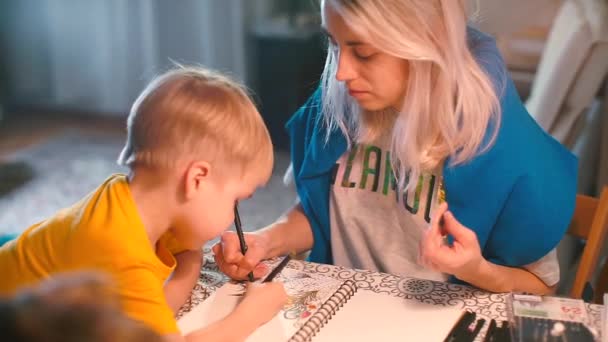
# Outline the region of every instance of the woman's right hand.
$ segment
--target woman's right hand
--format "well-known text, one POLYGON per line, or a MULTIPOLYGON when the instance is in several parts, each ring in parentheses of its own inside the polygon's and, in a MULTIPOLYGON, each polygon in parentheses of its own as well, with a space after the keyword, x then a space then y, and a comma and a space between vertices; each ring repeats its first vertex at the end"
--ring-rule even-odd
POLYGON ((268 255, 268 244, 264 236, 254 233, 244 233, 245 239, 248 249, 244 256, 241 252, 238 236, 233 232, 224 232, 221 237, 221 241, 216 244, 212 247, 215 257, 216 262, 220 270, 231 278, 237 280, 247 280, 249 272, 253 272, 254 278, 258 279, 268 272, 267 267, 260 263, 268 255))
POLYGON ((246 293, 244 298, 236 310, 240 310, 244 317, 250 317, 255 320, 255 325, 259 326, 271 320, 284 306, 287 303, 288 297, 283 285, 281 282, 270 282, 266 283, 248 283, 246 293))

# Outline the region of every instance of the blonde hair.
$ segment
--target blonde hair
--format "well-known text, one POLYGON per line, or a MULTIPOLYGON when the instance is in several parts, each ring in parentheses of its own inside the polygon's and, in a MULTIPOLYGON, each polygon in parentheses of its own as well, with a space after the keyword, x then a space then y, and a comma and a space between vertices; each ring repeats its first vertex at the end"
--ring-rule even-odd
POLYGON ((327 137, 335 129, 340 129, 347 138, 349 143, 369 141, 379 137, 387 128, 391 130, 391 147, 393 168, 402 188, 415 186, 421 173, 436 168, 450 156, 451 165, 462 164, 485 150, 493 143, 499 127, 500 119, 499 88, 495 88, 488 74, 482 69, 469 49, 467 42, 466 0, 323 0, 321 5, 330 5, 357 34, 383 52, 407 60, 409 72, 403 107, 396 109, 398 113, 386 111, 372 113, 364 111, 348 94, 344 84, 335 79, 338 61, 333 52, 329 51, 321 81, 324 119, 328 128, 327 137), (494 128, 487 136, 488 127, 494 128))
POLYGON ((0 331, 4 339, 12 341, 51 341, 134 342, 161 342, 163 338, 141 322, 131 319, 124 314, 113 282, 106 275, 90 272, 78 272, 55 275, 32 288, 24 289, 12 298, 0 298, 0 331))
POLYGON ((118 159, 119 164, 127 166, 140 165, 171 168, 179 160, 185 158, 203 158, 226 171, 225 165, 242 172, 254 163, 270 176, 273 162, 273 147, 268 131, 261 116, 242 85, 221 74, 199 67, 178 66, 153 80, 138 97, 132 106, 127 122, 127 141, 118 159), (238 164, 239 168, 234 168, 234 163, 238 164))

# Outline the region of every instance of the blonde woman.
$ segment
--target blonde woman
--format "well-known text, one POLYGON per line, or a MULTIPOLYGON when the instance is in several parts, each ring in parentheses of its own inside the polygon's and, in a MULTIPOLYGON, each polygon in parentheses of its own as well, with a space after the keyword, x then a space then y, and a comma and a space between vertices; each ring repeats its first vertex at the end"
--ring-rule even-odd
POLYGON ((539 128, 522 105, 492 39, 467 25, 465 0, 324 0, 321 6, 323 28, 328 36, 328 55, 319 89, 286 125, 291 137, 292 166, 290 171, 296 185, 299 203, 282 218, 268 227, 248 236, 249 249, 245 258, 239 251, 235 236, 227 233, 214 249, 220 268, 232 277, 242 278, 263 259, 295 251, 311 250, 310 260, 422 278, 465 282, 490 291, 521 291, 549 294, 559 281, 559 269, 554 248, 564 234, 573 211, 577 162, 571 154, 539 128))

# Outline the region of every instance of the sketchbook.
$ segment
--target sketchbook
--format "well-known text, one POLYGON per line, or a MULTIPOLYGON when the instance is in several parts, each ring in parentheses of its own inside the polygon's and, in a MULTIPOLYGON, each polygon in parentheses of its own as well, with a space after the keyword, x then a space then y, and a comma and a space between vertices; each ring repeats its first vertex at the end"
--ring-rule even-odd
MULTIPOLYGON (((462 310, 452 307, 445 307, 426 304, 369 291, 357 291, 356 283, 351 280, 340 280, 326 276, 285 268, 274 280, 283 282, 289 299, 285 307, 270 321, 256 330, 246 341, 253 342, 261 341, 278 342, 328 341, 345 340, 352 341, 387 340, 410 340, 443 341, 462 314, 462 310)), ((184 335, 222 319, 234 309, 242 297, 233 295, 244 292, 244 285, 237 283, 227 283, 221 287, 202 303, 178 320, 178 326, 184 335)))

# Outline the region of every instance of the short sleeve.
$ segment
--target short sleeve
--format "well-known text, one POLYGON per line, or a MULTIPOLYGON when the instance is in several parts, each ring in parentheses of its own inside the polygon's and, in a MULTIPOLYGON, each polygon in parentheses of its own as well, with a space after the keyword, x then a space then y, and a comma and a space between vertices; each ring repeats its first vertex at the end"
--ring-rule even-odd
POLYGON ((283 179, 283 183, 287 186, 293 185, 294 183, 294 179, 293 164, 290 163, 284 174, 283 179))
POLYGON ((134 319, 142 322, 161 335, 180 333, 173 313, 166 301, 163 289, 163 282, 153 271, 146 268, 134 267, 120 274, 119 288, 120 294, 123 301, 123 307, 125 314, 134 319))
POLYGON ((560 279, 560 270, 557 255, 556 249, 552 249, 549 253, 537 261, 527 265, 522 266, 527 270, 535 275, 545 283, 549 287, 556 285, 560 279))
POLYGON ((184 251, 188 249, 184 247, 177 241, 177 240, 173 234, 169 231, 167 231, 160 237, 160 241, 159 242, 163 244, 171 253, 171 254, 175 255, 184 251))

